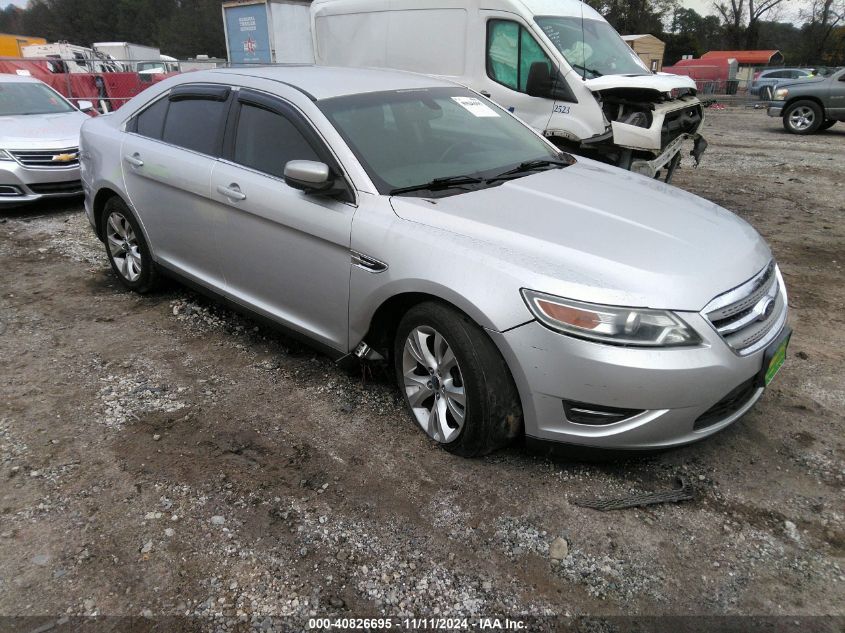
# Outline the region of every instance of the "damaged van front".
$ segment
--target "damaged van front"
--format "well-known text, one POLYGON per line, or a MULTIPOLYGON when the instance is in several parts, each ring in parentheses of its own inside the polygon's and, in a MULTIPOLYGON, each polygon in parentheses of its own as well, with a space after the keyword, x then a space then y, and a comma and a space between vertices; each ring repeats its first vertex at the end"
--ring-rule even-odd
MULTIPOLYGON (((560 12, 569 9, 568 15, 530 15, 536 33, 546 41, 558 55, 559 73, 540 80, 532 91, 539 96, 543 91, 556 102, 544 134, 560 146, 651 177, 661 176, 670 179, 685 150, 698 162, 708 145, 699 132, 704 120, 703 106, 696 95, 696 85, 690 77, 652 72, 601 15, 579 2, 559 2, 526 2, 526 7, 542 11, 553 7, 560 12)), ((534 74, 543 72, 538 66, 534 74)))

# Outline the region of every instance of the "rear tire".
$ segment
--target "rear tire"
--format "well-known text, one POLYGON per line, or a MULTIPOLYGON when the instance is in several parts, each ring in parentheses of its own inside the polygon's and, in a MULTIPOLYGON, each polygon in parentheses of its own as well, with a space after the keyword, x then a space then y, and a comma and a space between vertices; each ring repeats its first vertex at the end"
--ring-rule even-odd
POLYGON ((393 358, 398 385, 412 417, 428 436, 453 454, 468 457, 482 456, 506 445, 522 432, 523 415, 517 390, 505 361, 487 334, 467 316, 442 303, 432 301, 415 305, 401 319, 394 339, 393 358))
POLYGON ((786 131, 794 134, 803 135, 811 134, 817 131, 824 121, 823 113, 821 108, 816 102, 808 100, 799 100, 789 105, 785 110, 783 114, 783 126, 786 131))
POLYGON ((159 275, 151 256, 150 251, 139 224, 126 204, 116 195, 107 201, 102 212, 102 222, 104 241, 108 257, 114 273, 125 287, 141 294, 145 294, 155 289, 159 282, 159 275))

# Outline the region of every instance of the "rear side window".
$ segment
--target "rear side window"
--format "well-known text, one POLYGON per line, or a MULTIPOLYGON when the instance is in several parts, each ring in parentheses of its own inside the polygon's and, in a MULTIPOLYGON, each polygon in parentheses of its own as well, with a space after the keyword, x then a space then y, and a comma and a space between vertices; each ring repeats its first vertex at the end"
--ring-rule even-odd
POLYGON ((136 116, 135 130, 137 134, 153 139, 160 140, 161 138, 169 102, 167 98, 163 98, 153 104, 136 116))
POLYGON ((167 113, 162 136, 164 142, 208 155, 217 155, 221 129, 228 107, 227 101, 213 100, 205 98, 181 98, 177 100, 171 99, 167 113))
POLYGON ((254 105, 243 103, 239 115, 234 145, 234 162, 270 175, 282 177, 286 162, 293 160, 321 160, 310 144, 289 119, 282 115, 254 105))

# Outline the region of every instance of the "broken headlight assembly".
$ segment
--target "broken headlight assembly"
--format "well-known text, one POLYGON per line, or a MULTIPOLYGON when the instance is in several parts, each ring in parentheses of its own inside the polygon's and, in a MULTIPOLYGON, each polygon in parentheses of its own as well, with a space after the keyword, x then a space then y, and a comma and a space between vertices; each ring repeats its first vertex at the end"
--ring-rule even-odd
POLYGON ((670 311, 602 305, 582 302, 524 289, 522 295, 530 310, 541 323, 553 330, 576 337, 614 345, 652 347, 664 347, 687 346, 700 344, 701 340, 697 333, 677 315, 670 311))
POLYGON ((777 101, 781 101, 785 100, 789 93, 789 90, 786 88, 779 88, 774 91, 773 99, 777 101))

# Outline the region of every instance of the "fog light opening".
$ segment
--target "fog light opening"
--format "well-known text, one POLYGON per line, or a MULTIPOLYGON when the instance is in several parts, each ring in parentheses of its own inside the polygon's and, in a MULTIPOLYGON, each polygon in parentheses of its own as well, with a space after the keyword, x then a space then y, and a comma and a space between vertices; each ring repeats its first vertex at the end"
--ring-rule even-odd
POLYGON ((571 423, 595 426, 602 426, 617 423, 633 417, 644 412, 644 410, 626 409, 592 404, 573 401, 564 400, 563 405, 565 417, 571 423))

